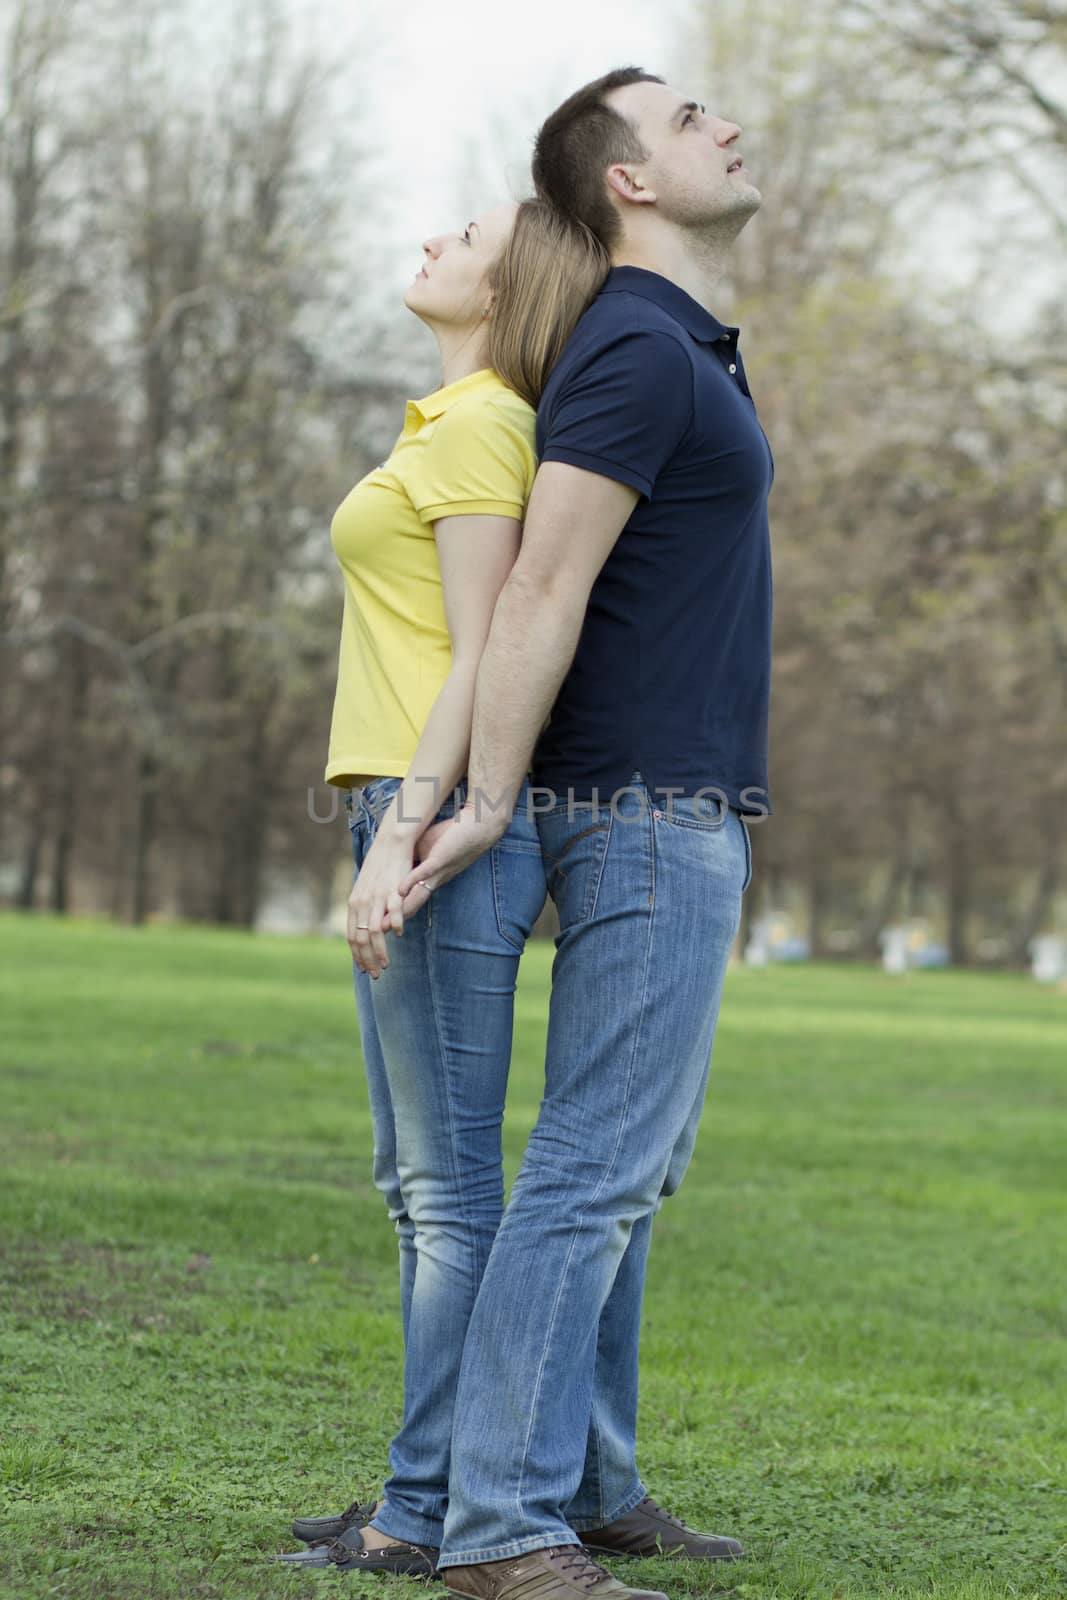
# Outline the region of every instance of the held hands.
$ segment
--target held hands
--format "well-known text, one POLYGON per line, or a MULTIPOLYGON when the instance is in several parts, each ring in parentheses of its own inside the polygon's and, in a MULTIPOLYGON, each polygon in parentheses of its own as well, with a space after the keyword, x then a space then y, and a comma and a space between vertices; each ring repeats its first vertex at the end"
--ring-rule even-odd
POLYGON ((397 835, 383 825, 376 835, 366 855, 350 894, 347 905, 347 938, 356 968, 377 978, 388 965, 385 933, 390 930, 401 937, 403 930, 402 898, 397 891, 398 881, 412 868, 414 843, 411 835, 397 835))
POLYGON ((465 869, 496 844, 505 830, 493 817, 478 817, 475 807, 467 803, 452 816, 426 830, 419 840, 419 860, 397 883, 397 892, 402 898, 403 915, 412 915, 421 909, 432 893, 465 869))
POLYGON ((413 845, 411 834, 396 834, 384 822, 374 838, 349 897, 347 909, 347 938, 356 966, 376 979, 389 966, 385 934, 403 935, 404 919, 420 910, 435 889, 469 865, 498 840, 501 830, 490 821, 474 821, 474 814, 463 808, 454 816, 428 826, 413 845))

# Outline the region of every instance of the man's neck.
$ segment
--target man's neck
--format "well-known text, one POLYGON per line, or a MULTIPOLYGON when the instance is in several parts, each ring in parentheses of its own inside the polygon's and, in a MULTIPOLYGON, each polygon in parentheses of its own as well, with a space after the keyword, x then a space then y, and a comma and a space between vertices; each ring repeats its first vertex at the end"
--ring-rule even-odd
POLYGON ((727 271, 729 250, 737 233, 733 231, 727 236, 716 233, 674 235, 644 242, 628 240, 612 253, 613 267, 632 266, 660 274, 676 284, 711 313, 714 300, 721 300, 721 285, 727 271))

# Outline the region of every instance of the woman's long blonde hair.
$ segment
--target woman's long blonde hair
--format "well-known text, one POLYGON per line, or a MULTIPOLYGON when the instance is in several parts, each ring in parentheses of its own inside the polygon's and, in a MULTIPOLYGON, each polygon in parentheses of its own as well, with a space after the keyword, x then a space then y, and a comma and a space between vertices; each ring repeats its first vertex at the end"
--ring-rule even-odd
POLYGON ((579 319, 601 288, 611 265, 609 254, 586 224, 571 218, 543 199, 527 199, 520 202, 511 235, 487 273, 487 281, 494 298, 487 334, 487 364, 535 409, 549 375, 579 319))

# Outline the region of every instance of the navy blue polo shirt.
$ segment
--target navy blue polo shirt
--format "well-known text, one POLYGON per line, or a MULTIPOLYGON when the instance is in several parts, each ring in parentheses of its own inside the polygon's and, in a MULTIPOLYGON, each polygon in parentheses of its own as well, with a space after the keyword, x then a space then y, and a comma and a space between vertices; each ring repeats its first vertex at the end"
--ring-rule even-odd
POLYGON ((639 769, 649 787, 692 795, 702 788, 719 788, 733 808, 748 814, 769 814, 767 751, 771 658, 772 580, 767 502, 775 468, 770 447, 758 420, 737 345, 738 328, 722 324, 679 286, 657 273, 625 265, 614 269, 580 321, 547 382, 536 417, 539 460, 567 463, 631 485, 641 496, 593 585, 576 653, 532 755, 533 782, 587 800, 595 787, 603 804, 639 769))

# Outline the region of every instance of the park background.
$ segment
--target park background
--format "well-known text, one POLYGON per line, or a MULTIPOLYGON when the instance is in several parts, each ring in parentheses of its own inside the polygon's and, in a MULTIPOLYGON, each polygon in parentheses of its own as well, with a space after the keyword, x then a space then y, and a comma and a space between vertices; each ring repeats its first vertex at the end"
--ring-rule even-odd
POLYGON ((4 0, 0 290, 0 898, 17 907, 106 914, 136 924, 157 916, 265 928, 335 928, 347 892, 346 831, 338 794, 323 783, 342 599, 328 522, 351 485, 387 453, 402 424, 404 400, 437 386, 436 346, 400 301, 427 237, 528 186, 530 134, 554 103, 607 64, 637 60, 734 119, 764 205, 742 234, 716 311, 739 326, 752 389, 777 461, 771 509, 776 595, 771 749, 773 821, 752 829, 756 869, 745 921, 782 909, 812 956, 876 957, 884 928, 920 918, 953 964, 1026 965, 1034 936, 1067 934, 1063 855, 1067 816, 1067 489, 1063 453, 1067 343, 1067 8, 1044 0, 736 4, 543 4, 532 27, 490 5, 283 5, 281 1, 119 5, 4 0))
MULTIPOLYGON (((352 862, 344 814, 323 778, 342 595, 328 536, 333 509, 400 431, 405 401, 438 385, 433 342, 399 302, 426 238, 527 187, 531 132, 567 92, 613 65, 640 64, 733 120, 764 206, 741 236, 715 312, 740 327, 746 370, 777 463, 770 512, 776 587, 770 820, 751 829, 755 865, 716 1044, 710 1107, 683 1191, 658 1217, 642 1352, 642 1463, 656 1493, 696 1524, 742 1534, 755 1557, 741 1577, 655 1562, 618 1575, 680 1594, 993 1597, 1064 1594, 1063 1080, 1067 994, 1028 975, 1036 941, 1067 937, 1067 487, 1063 451, 1067 340, 1067 7, 1058 0, 663 0, 542 0, 531 14, 485 1, 311 0, 0 0, 0 1597, 294 1595, 306 1586, 264 1564, 286 1541, 287 1516, 379 1490, 400 1393, 394 1242, 369 1176, 370 1137, 342 927, 352 862), (879 969, 892 928, 911 952, 899 974, 879 969), (795 960, 746 965, 743 951, 773 946, 795 960)), ((505 1154, 509 1183, 537 1108, 552 941, 541 937, 523 959, 505 1154)))

